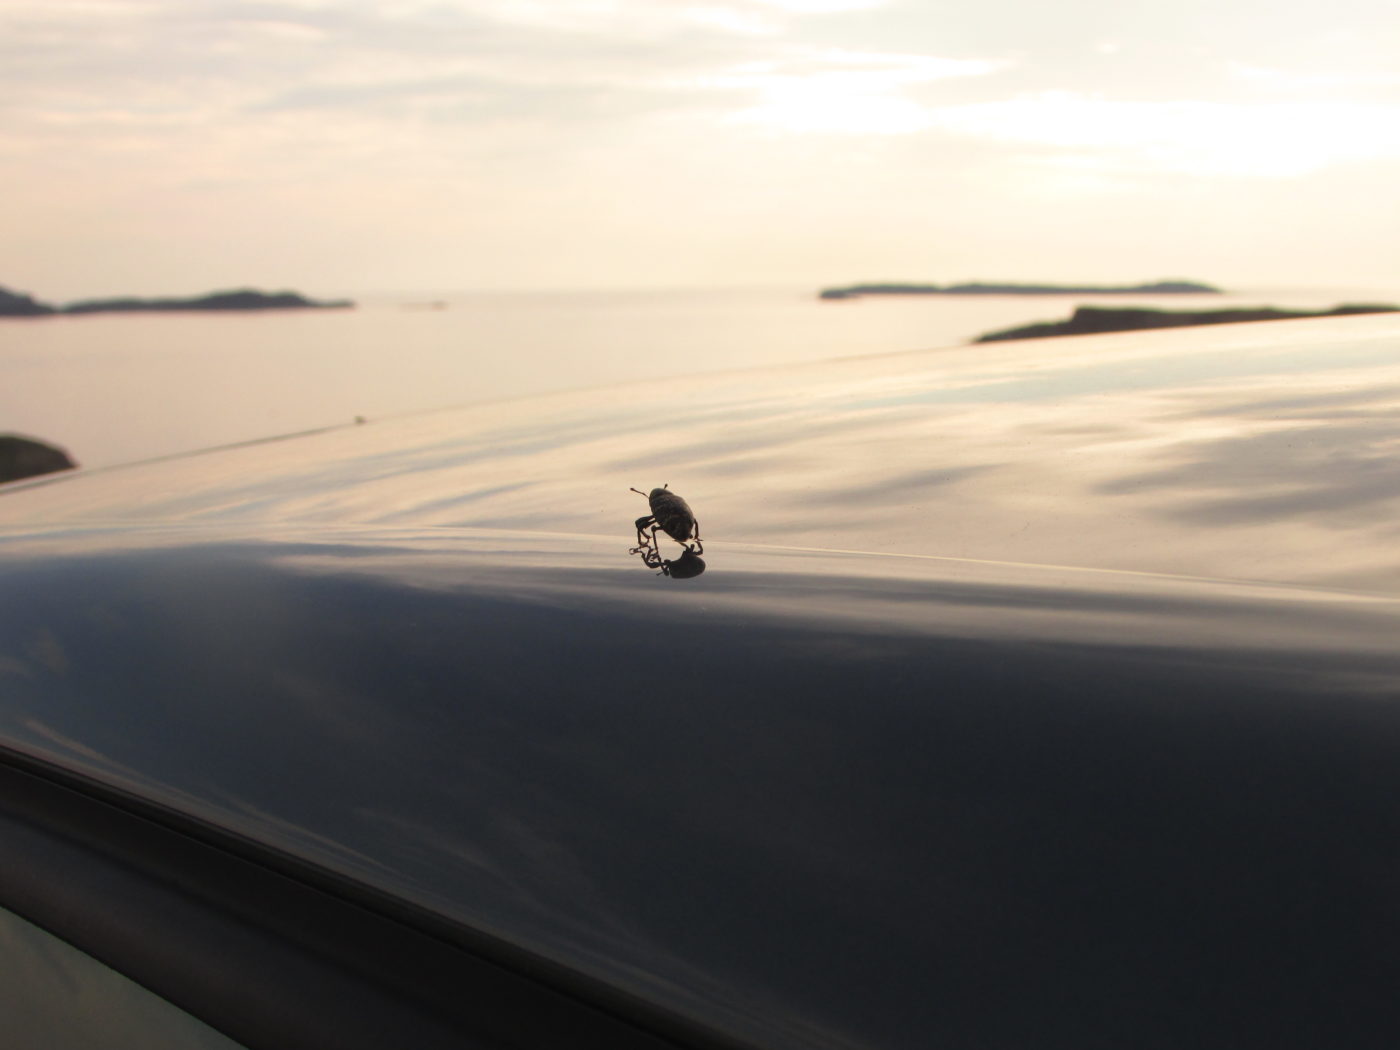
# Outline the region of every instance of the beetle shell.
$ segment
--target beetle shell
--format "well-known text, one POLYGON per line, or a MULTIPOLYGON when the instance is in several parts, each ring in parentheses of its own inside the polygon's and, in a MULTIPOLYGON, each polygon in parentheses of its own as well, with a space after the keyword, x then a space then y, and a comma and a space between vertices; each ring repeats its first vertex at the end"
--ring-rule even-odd
POLYGON ((684 499, 665 488, 654 488, 649 494, 648 499, 651 511, 662 531, 679 543, 683 543, 693 535, 695 526, 695 519, 692 511, 684 499))

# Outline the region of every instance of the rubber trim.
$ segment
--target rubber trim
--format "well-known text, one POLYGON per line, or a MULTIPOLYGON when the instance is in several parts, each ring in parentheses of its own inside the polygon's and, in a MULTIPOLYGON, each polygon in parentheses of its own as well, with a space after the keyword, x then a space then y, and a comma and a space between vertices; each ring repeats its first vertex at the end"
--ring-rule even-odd
POLYGON ((252 859, 253 845, 187 820, 5 749, 0 751, 0 904, 112 967, 252 1050, 323 1047, 350 1050, 394 1048, 603 1048, 735 1050, 740 1044, 593 980, 271 851, 252 859))

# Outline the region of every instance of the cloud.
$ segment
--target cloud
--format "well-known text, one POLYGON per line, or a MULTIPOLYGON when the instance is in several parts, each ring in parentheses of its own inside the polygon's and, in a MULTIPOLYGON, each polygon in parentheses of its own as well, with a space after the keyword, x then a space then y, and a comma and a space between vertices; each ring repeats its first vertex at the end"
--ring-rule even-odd
MULTIPOLYGON (((315 120, 334 110, 365 128, 390 123, 389 137, 400 138, 408 127, 531 125, 570 135, 578 124, 629 121, 689 114, 782 130, 885 134, 922 128, 928 120, 906 90, 943 79, 978 75, 994 67, 991 63, 912 54, 850 51, 797 44, 783 35, 797 21, 879 6, 876 0, 730 0, 726 1, 588 0, 566 4, 535 0, 460 0, 454 3, 389 0, 351 5, 307 0, 192 0, 94 5, 58 0, 53 4, 15 3, 0 7, 0 51, 15 60, 0 64, 0 104, 14 147, 61 149, 157 148, 175 131, 201 129, 207 138, 244 127, 251 143, 265 134, 268 115, 315 120)), ((320 141, 326 129, 308 125, 307 143, 320 141)))
POLYGON ((1072 164, 1077 160, 1112 168, 1165 171, 1199 175, 1286 177, 1308 174, 1333 165, 1375 159, 1400 159, 1400 105, 1321 102, 1146 102, 1097 98, 1074 94, 1053 92, 941 109, 934 120, 939 127, 965 135, 1057 151, 1060 159, 1072 164))
MULTIPOLYGON (((213 254, 279 238, 334 270, 359 247, 417 262, 435 246, 449 262, 442 286, 464 279, 455 260, 477 254, 493 280, 511 252, 523 260, 509 282, 592 283, 605 267, 633 269, 617 281, 658 280, 656 258, 696 260, 679 282, 811 270, 820 265, 923 266, 911 244, 936 242, 976 269, 996 229, 1031 252, 1030 240, 1099 230, 1111 251, 1132 238, 1157 250, 1175 234, 1162 226, 1161 188, 1186 185, 1232 231, 1236 218, 1274 213, 1375 242, 1390 162, 1400 157, 1400 121, 1388 39, 1356 37, 1357 63, 1343 62, 1343 42, 1313 54, 1312 9, 1287 8, 1266 27, 1236 24, 1205 0, 1149 11, 1086 0, 1053 9, 992 4, 962 9, 954 20, 934 6, 849 0, 0 0, 0 160, 14 245, 66 276, 73 259, 129 258, 134 245, 180 274, 198 236, 213 254), (1307 210, 1285 196, 1319 171, 1307 210), (1098 219, 1110 197, 1124 222, 1112 231, 1098 219), (1278 189, 1231 188, 1267 177, 1278 189), (1071 214, 1093 201, 1092 221, 1071 214)), ((1255 246, 1284 224, 1274 216, 1248 239, 1255 246)))
POLYGON ((757 97, 755 102, 729 114, 729 121, 794 133, 899 134, 922 130, 937 122, 934 111, 905 94, 908 89, 948 79, 983 76, 1004 67, 1000 62, 897 53, 858 52, 835 49, 793 49, 782 59, 740 67, 695 82, 697 87, 743 91, 757 97))
POLYGON ((59 2, 48 5, 24 3, 0 6, 0 108, 13 123, 68 114, 186 112, 206 121, 235 118, 242 113, 349 105, 399 112, 458 93, 472 116, 494 99, 507 111, 518 108, 509 95, 548 89, 563 102, 573 88, 647 88, 687 70, 709 69, 750 58, 747 35, 723 24, 722 13, 753 16, 765 12, 755 5, 697 7, 618 0, 563 5, 522 0, 475 0, 453 4, 377 3, 331 5, 283 0, 90 5, 59 2))
POLYGON ((1260 66, 1239 62, 1229 62, 1226 67, 1230 76, 1244 85, 1277 95, 1301 95, 1308 98, 1344 96, 1352 97, 1393 94, 1400 85, 1400 73, 1387 69, 1351 69, 1297 70, 1260 66))
POLYGON ((852 11, 870 10, 886 6, 886 0, 754 0, 760 5, 774 8, 794 14, 831 14, 852 11))

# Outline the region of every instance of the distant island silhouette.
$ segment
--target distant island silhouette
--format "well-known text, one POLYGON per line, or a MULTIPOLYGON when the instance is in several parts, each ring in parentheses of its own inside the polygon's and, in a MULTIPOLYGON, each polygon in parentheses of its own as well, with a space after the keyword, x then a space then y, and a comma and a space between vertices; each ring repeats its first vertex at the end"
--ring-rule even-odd
POLYGON ((1222 294, 1221 288, 1180 278, 1128 286, 1067 285, 974 282, 942 286, 933 284, 911 283, 870 283, 828 288, 819 292, 819 299, 840 300, 869 295, 1052 295, 1087 294, 1222 294))
POLYGON ((33 297, 23 293, 14 293, 0 286, 0 316, 15 317, 28 317, 49 315, 56 312, 56 307, 37 301, 33 297))
POLYGON ((1081 306, 1076 309, 1069 320, 1057 322, 1043 322, 983 334, 973 341, 978 343, 1164 328, 1223 324, 1259 321, 1301 319, 1400 311, 1400 306, 1381 304, 1342 304, 1326 310, 1302 310, 1267 307, 1226 309, 1203 311, 1178 311, 1136 307, 1124 308, 1081 306))
POLYGON ((16 293, 0 286, 0 317, 30 317, 117 312, 231 311, 302 309, 340 309, 354 307, 353 300, 315 301, 293 291, 268 292, 246 289, 214 292, 190 298, 148 298, 128 297, 82 300, 59 306, 44 303, 25 293, 16 293))
POLYGON ((63 449, 24 435, 9 433, 0 435, 0 482, 18 480, 64 470, 74 469, 77 465, 63 449))

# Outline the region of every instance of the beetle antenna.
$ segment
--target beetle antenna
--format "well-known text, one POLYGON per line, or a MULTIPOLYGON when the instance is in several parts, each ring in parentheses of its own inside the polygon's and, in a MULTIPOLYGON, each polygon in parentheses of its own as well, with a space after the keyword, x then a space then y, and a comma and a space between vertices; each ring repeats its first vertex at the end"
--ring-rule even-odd
POLYGON ((640 490, 639 490, 632 486, 629 490, 637 493, 642 495, 645 497, 648 495, 640 490))

